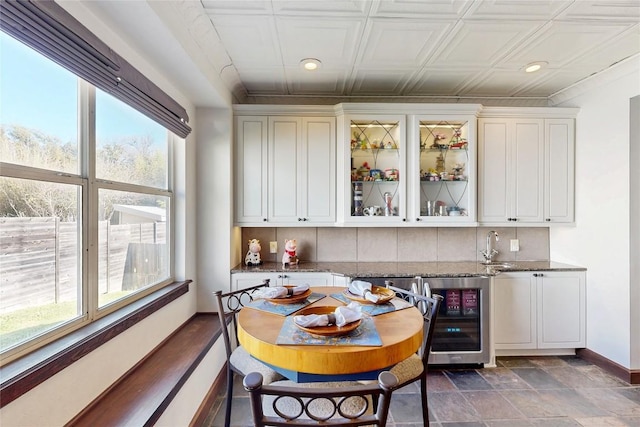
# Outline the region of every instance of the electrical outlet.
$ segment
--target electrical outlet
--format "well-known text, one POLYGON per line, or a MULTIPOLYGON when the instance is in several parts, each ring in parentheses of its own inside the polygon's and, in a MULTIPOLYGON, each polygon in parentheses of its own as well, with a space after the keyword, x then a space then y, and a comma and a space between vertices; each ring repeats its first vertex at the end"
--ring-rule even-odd
POLYGON ((277 241, 270 241, 270 253, 277 253, 277 249, 278 245, 277 246, 277 241))
POLYGON ((511 252, 515 252, 519 251, 519 240, 517 239, 511 239, 510 242, 510 250, 511 252))

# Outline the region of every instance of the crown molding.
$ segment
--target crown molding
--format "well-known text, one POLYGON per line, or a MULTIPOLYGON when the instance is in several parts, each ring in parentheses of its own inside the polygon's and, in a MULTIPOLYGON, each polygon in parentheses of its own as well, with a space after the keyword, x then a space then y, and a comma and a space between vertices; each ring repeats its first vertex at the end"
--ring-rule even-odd
POLYGON ((628 58, 613 65, 606 70, 586 78, 552 95, 549 98, 550 105, 557 105, 565 103, 595 88, 612 82, 632 73, 636 73, 640 80, 640 54, 636 54, 628 58))

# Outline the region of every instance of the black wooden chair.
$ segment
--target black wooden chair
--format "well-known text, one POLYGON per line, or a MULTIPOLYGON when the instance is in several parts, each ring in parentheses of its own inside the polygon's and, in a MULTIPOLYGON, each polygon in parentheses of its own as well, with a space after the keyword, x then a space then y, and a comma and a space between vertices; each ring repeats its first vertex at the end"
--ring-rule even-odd
POLYGON ((235 375, 245 376, 251 372, 259 372, 266 384, 283 379, 284 377, 271 368, 252 357, 239 343, 237 335, 238 327, 237 315, 245 305, 253 300, 253 295, 258 289, 269 286, 269 279, 258 285, 224 294, 220 291, 214 292, 219 317, 222 328, 222 334, 224 341, 227 361, 226 365, 227 377, 226 409, 225 416, 225 427, 229 427, 230 423, 234 381, 235 375), (229 333, 229 324, 233 328, 233 332, 229 333))
POLYGON ((248 374, 243 381, 244 388, 250 393, 251 409, 255 427, 276 426, 294 427, 316 425, 347 426, 372 426, 383 427, 387 424, 391 395, 398 385, 397 377, 386 370, 380 374, 376 384, 360 384, 344 387, 332 387, 327 384, 323 386, 302 384, 286 385, 275 384, 263 385, 263 376, 257 372, 248 374), (377 401, 377 407, 374 412, 373 401, 377 401))
POLYGON ((395 287, 387 282, 386 287, 394 291, 398 297, 410 302, 420 310, 424 318, 423 337, 422 344, 418 352, 396 365, 390 370, 398 379, 400 388, 414 382, 420 380, 421 397, 424 427, 428 427, 429 421, 427 390, 427 378, 428 364, 436 319, 443 297, 435 294, 431 297, 424 296, 407 290, 395 287))

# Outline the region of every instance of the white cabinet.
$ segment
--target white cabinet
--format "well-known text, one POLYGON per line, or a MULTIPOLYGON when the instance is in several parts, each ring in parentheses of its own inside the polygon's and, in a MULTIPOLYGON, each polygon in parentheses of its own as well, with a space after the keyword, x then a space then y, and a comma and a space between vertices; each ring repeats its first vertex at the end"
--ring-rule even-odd
POLYGON ((575 123, 573 119, 546 119, 545 124, 545 156, 544 221, 551 223, 574 223, 575 155, 575 123))
POLYGON ((335 117, 262 116, 236 116, 236 223, 243 226, 322 225, 335 223, 335 117))
POLYGON ((372 114, 346 114, 338 116, 338 124, 341 133, 340 144, 342 148, 338 166, 341 176, 339 191, 340 200, 338 205, 339 221, 343 223, 374 225, 393 225, 406 220, 406 185, 407 173, 405 167, 406 145, 406 117, 402 115, 372 114))
POLYGON ((235 215, 237 224, 256 224, 267 220, 267 163, 267 152, 268 118, 263 116, 243 116, 236 118, 235 135, 235 163, 236 167, 235 192, 235 215))
POLYGON ((307 284, 310 286, 333 286, 333 274, 329 273, 284 272, 276 272, 252 273, 233 273, 231 276, 231 291, 260 284, 264 279, 270 279, 270 286, 297 285, 307 284))
POLYGON ((544 125, 542 119, 480 119, 478 140, 479 146, 479 221, 487 223, 517 222, 542 222, 543 217, 544 159, 544 125))
POLYGON ((447 226, 459 224, 472 225, 476 220, 476 129, 477 115, 481 106, 477 104, 345 104, 336 105, 339 150, 337 160, 338 223, 345 223, 351 226, 447 226))
POLYGON ((575 145, 574 122, 575 109, 538 109, 534 112, 527 111, 486 108, 478 122, 478 220, 482 224, 536 225, 550 225, 554 223, 572 223, 574 219, 574 149, 575 145), (543 116, 566 116, 557 119, 543 116))
POLYGON ((531 273, 504 273, 494 277, 494 341, 496 349, 533 349, 537 348, 536 333, 536 281, 531 273))
POLYGON ((418 144, 410 144, 411 154, 407 157, 411 165, 410 195, 411 211, 410 220, 435 225, 450 225, 464 223, 476 223, 476 117, 472 114, 467 115, 449 115, 445 116, 429 115, 410 116, 409 120, 410 126, 414 133, 410 133, 412 142, 417 139, 418 144))
POLYGON ((586 347, 586 288, 584 272, 545 272, 526 272, 502 273, 494 278, 494 342, 496 350, 571 349, 586 347))

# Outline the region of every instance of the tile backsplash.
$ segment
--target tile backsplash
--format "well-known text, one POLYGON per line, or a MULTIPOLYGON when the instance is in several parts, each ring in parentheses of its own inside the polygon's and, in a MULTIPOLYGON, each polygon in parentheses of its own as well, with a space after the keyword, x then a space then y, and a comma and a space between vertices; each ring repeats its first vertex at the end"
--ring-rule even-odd
POLYGON ((261 256, 263 261, 281 262, 285 239, 296 239, 298 244, 297 255, 302 262, 394 262, 479 261, 483 259, 480 251, 485 249, 487 232, 494 229, 499 235, 499 242, 492 241, 492 245, 500 253, 493 259, 503 261, 549 261, 549 229, 542 227, 525 227, 511 228, 507 227, 413 228, 388 228, 364 227, 352 228, 324 227, 320 228, 300 227, 248 227, 242 229, 243 251, 241 259, 244 259, 247 249, 247 244, 250 239, 259 239, 262 247, 261 256), (511 239, 519 239, 519 252, 513 252, 509 250, 511 239), (272 240, 278 243, 278 254, 269 254, 269 244, 272 240))

